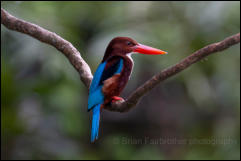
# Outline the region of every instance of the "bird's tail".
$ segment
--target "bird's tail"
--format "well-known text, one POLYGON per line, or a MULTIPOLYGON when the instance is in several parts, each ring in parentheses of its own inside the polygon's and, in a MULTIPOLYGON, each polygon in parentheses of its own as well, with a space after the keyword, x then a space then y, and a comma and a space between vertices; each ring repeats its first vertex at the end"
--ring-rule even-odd
POLYGON ((91 142, 93 142, 98 139, 99 126, 100 116, 100 110, 101 104, 99 104, 95 106, 92 110, 93 114, 92 112, 92 122, 91 137, 91 142))

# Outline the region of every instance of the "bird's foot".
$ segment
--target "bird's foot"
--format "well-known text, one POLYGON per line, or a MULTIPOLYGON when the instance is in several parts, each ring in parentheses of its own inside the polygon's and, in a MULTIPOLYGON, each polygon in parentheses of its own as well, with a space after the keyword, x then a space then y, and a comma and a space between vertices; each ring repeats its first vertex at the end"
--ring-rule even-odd
POLYGON ((111 102, 113 103, 117 101, 124 101, 124 99, 120 97, 116 96, 113 96, 111 102))

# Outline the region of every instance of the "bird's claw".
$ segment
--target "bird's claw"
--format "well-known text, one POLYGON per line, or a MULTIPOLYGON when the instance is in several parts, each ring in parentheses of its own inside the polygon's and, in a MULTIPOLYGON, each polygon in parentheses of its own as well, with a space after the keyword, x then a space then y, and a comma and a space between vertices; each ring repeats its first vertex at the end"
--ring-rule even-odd
POLYGON ((111 102, 113 103, 118 101, 122 101, 120 102, 124 101, 124 99, 120 97, 116 96, 113 96, 111 102))

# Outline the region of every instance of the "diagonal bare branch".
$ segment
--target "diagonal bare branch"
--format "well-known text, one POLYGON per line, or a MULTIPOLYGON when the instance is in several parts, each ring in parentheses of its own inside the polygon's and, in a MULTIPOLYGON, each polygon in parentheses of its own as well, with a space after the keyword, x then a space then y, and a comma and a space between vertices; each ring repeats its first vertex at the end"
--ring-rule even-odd
POLYGON ((211 44, 200 49, 195 52, 178 63, 168 68, 167 68, 160 72, 155 75, 138 88, 130 95, 126 101, 119 102, 115 102, 112 106, 105 108, 111 111, 122 112, 126 112, 135 107, 142 97, 155 87, 161 82, 187 68, 193 64, 208 56, 217 52, 222 51, 240 42, 240 33, 239 33, 225 39, 222 41, 215 43, 211 44))
POLYGON ((70 62, 79 73, 81 79, 87 88, 89 88, 91 82, 93 75, 92 77, 91 71, 88 65, 81 56, 79 52, 72 44, 53 32, 51 32, 39 26, 25 21, 17 18, 9 14, 8 12, 1 8, 1 24, 2 24, 8 28, 8 29, 17 31, 31 36, 42 42, 46 43, 53 46, 66 56, 70 62))
MULTIPOLYGON (((142 97, 154 88, 161 82, 187 68, 193 64, 210 55, 217 52, 222 51, 240 42, 240 32, 223 40, 219 42, 211 44, 200 49, 184 59, 178 63, 170 67, 163 70, 155 75, 138 88, 129 96, 127 100, 120 102, 115 102, 111 106, 104 108, 111 111, 120 112, 126 112, 135 107, 142 97)), ((56 34, 36 25, 16 18, 8 13, 3 9, 1 9, 1 23, 7 27, 8 29, 17 31, 23 33, 27 34, 43 42, 53 46, 61 52, 68 58, 70 62, 79 73, 81 79, 88 89, 91 83, 92 77, 91 71, 87 63, 84 61, 79 52, 71 43, 65 40, 56 34)))

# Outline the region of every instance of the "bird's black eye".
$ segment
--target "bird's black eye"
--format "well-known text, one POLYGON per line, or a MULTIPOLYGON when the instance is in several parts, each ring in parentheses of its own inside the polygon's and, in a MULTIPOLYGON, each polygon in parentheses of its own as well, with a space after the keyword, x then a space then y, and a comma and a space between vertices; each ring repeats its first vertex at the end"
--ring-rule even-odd
POLYGON ((129 41, 127 41, 127 45, 130 46, 133 44, 129 41))

